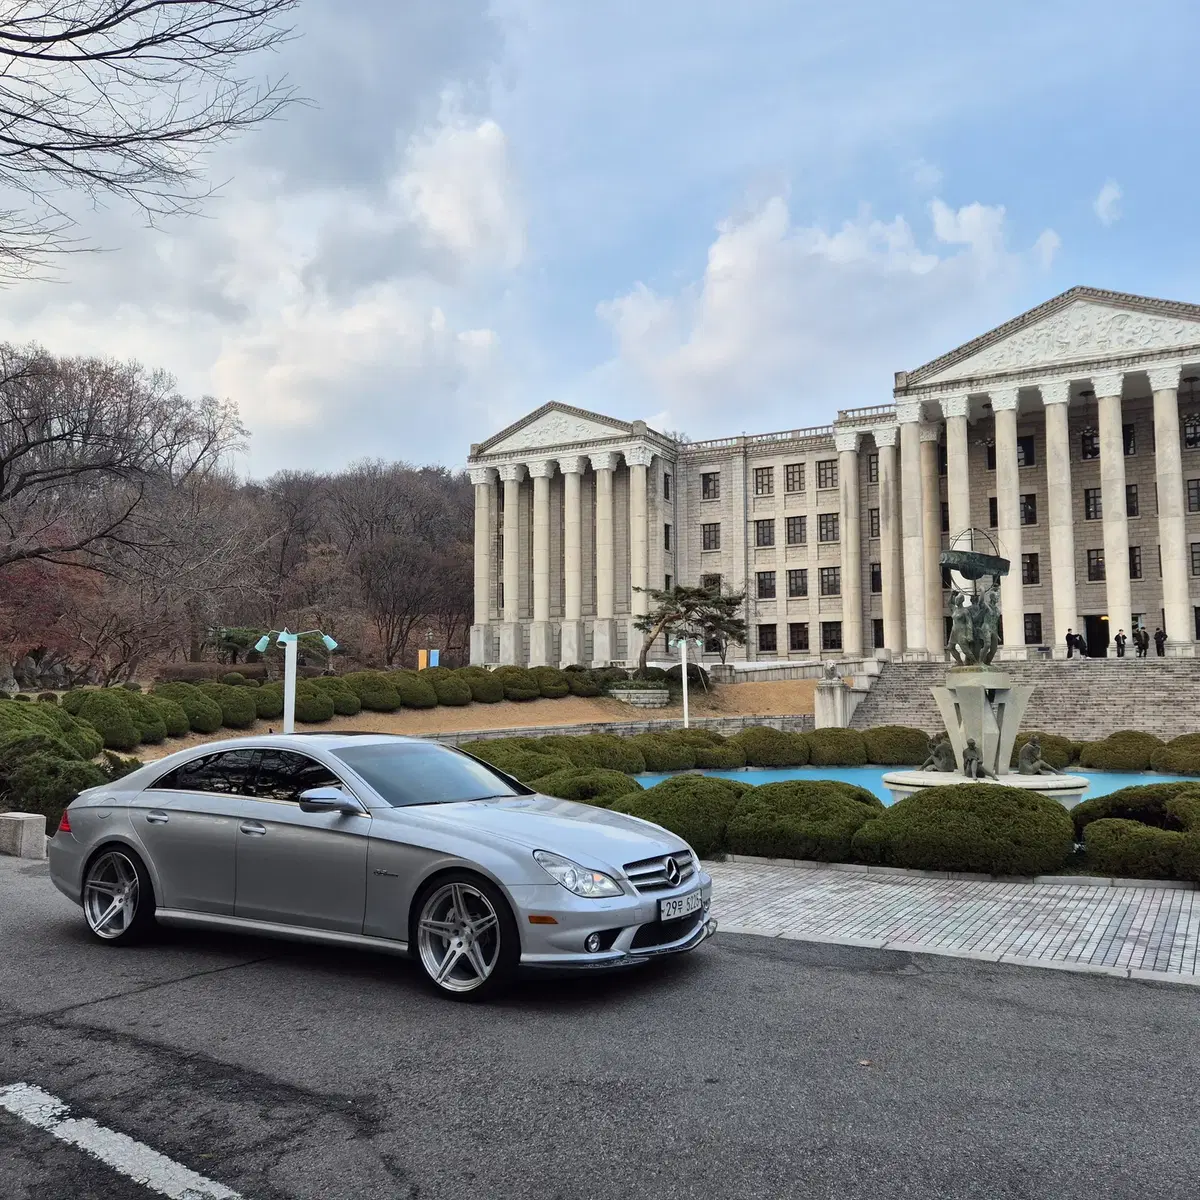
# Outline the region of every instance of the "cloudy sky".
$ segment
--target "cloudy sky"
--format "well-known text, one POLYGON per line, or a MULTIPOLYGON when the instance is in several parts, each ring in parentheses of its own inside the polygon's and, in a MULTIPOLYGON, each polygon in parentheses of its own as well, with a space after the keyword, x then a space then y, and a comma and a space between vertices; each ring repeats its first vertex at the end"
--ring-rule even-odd
POLYGON ((151 229, 116 205, 88 216, 85 231, 106 252, 69 258, 55 278, 0 291, 0 338, 39 341, 55 352, 130 356, 174 372, 185 390, 233 398, 254 436, 243 469, 260 477, 280 468, 336 468, 363 455, 461 465, 470 445, 551 398, 702 437, 826 423, 838 407, 887 402, 894 370, 914 367, 1075 283, 1200 302, 1194 156, 1200 11, 1182 0, 1012 0, 1006 5, 963 4, 962 0, 738 0, 303 0, 296 38, 274 60, 313 102, 219 152, 210 169, 223 186, 202 217, 151 229))

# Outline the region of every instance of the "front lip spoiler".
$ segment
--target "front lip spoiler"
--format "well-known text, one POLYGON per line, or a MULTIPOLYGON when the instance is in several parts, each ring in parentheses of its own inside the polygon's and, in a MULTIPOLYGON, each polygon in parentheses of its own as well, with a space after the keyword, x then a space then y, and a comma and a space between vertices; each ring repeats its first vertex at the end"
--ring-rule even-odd
POLYGON ((667 945, 630 951, 610 952, 593 955, 566 955, 531 963, 522 961, 521 966, 524 971, 594 971, 613 970, 638 966, 659 958, 689 951, 699 946, 717 931, 718 925, 716 920, 710 917, 703 921, 697 929, 685 940, 667 945))

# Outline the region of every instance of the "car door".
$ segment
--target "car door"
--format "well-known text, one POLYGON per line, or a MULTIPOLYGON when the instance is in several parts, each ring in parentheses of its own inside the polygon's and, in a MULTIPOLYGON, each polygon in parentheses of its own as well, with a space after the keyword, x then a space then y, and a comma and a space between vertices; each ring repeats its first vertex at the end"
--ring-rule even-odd
POLYGON ((158 880, 157 907, 171 910, 234 915, 237 829, 257 768, 258 750, 248 749, 213 753, 197 757, 167 773, 139 795, 131 813, 134 829, 147 851, 158 880))
POLYGON ((365 907, 367 860, 371 819, 369 814, 305 813, 299 807, 299 795, 310 788, 345 785, 326 765, 296 751, 264 749, 260 760, 253 802, 237 826, 235 915, 239 918, 357 934, 362 932, 365 907))

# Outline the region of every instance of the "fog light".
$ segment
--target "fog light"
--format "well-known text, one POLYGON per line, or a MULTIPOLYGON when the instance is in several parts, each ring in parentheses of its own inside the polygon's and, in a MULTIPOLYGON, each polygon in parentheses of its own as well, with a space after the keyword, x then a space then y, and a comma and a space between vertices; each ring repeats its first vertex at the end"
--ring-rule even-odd
POLYGON ((601 936, 597 933, 591 933, 585 940, 584 946, 586 951, 590 953, 595 953, 601 950, 601 936))

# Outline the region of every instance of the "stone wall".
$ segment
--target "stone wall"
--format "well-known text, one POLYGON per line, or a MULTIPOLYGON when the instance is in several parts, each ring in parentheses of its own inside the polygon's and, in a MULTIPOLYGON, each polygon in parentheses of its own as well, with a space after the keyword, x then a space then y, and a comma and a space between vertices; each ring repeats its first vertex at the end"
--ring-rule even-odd
MULTIPOLYGON (((473 740, 515 737, 536 737, 565 734, 570 735, 605 733, 625 736, 680 729, 683 723, 677 719, 649 719, 637 721, 466 731, 427 735, 429 739, 450 745, 459 745, 473 740)), ((756 716, 694 719, 690 721, 690 728, 706 729, 730 737, 749 726, 767 726, 789 732, 800 732, 813 730, 813 716, 806 714, 791 716, 756 716)))

